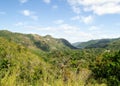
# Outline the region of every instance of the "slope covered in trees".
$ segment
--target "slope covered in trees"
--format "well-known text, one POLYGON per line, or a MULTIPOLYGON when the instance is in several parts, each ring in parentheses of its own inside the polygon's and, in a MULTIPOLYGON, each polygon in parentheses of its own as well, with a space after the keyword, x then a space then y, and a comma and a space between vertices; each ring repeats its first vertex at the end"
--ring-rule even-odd
POLYGON ((95 40, 91 40, 87 42, 76 43, 78 44, 76 45, 77 44, 72 44, 76 47, 79 48, 91 49, 92 48, 98 48, 111 49, 115 49, 113 50, 120 48, 120 38, 115 38, 117 39, 105 39, 95 40))
MULTIPOLYGON (((89 63, 87 57, 84 60, 84 57, 88 51, 81 51, 82 56, 79 56, 79 52, 75 50, 76 51, 70 51, 72 50, 66 51, 52 51, 48 53, 47 52, 44 56, 36 53, 32 51, 32 50, 21 45, 6 39, 0 37, 0 85, 3 86, 30 86, 28 85, 35 86, 50 86, 48 85, 57 86, 72 86, 81 85, 79 84, 84 85, 86 80, 89 76, 91 72, 89 71, 91 70, 87 69, 89 63), (81 74, 80 72, 84 72, 85 70, 87 76, 82 76, 84 73, 81 74), (79 78, 82 77, 84 78, 79 78), (44 57, 41 57, 42 56, 44 57)), ((89 55, 88 57, 90 57, 89 55)))
POLYGON ((108 86, 119 86, 120 84, 120 51, 118 52, 112 53, 114 54, 108 53, 104 54, 104 56, 96 60, 98 61, 95 61, 95 64, 91 65, 91 68, 94 74, 95 80, 96 78, 98 82, 101 83, 103 82, 108 84, 108 86))
POLYGON ((50 74, 46 72, 51 68, 49 68, 49 64, 45 63, 43 59, 40 57, 39 57, 32 53, 26 48, 20 45, 18 45, 15 43, 9 41, 3 38, 0 38, 0 86, 16 86, 20 85, 21 86, 27 86, 31 84, 33 85, 37 84, 35 85, 39 84, 38 81, 40 82, 44 82, 42 81, 47 77, 46 73, 48 74, 50 74))
POLYGON ((120 84, 119 74, 120 58, 119 45, 120 43, 118 39, 110 42, 108 47, 106 48, 95 48, 77 49, 72 46, 71 45, 67 40, 63 39, 55 39, 49 35, 43 37, 35 34, 28 34, 14 33, 7 31, 0 31, 0 86, 52 86, 119 86, 120 84))
POLYGON ((5 30, 1 30, 0 33, 0 37, 3 37, 7 39, 15 42, 16 43, 24 45, 23 46, 36 49, 36 48, 44 51, 50 51, 60 49, 58 50, 62 49, 66 49, 64 48, 69 49, 76 49, 76 47, 72 46, 67 40, 63 39, 58 39, 54 38, 49 35, 44 36, 40 36, 36 34, 27 34, 15 33, 5 30))

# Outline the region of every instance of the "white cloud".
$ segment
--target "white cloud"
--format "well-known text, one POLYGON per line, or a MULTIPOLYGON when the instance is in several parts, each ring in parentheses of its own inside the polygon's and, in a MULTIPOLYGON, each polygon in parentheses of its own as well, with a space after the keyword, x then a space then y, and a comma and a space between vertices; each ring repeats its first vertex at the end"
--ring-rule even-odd
MULTIPOLYGON (((33 33, 38 34, 43 36, 44 35, 49 35, 47 34, 51 35, 56 38, 64 38, 68 40, 73 43, 74 42, 83 41, 87 41, 93 39, 109 38, 118 37, 120 36, 119 31, 117 32, 119 33, 114 32, 113 34, 112 32, 110 33, 103 30, 105 29, 101 29, 101 27, 96 26, 92 26, 89 28, 88 26, 88 30, 83 30, 86 28, 81 28, 73 25, 62 23, 64 24, 60 24, 56 26, 50 26, 46 27, 42 26, 31 26, 33 25, 29 26, 25 26, 25 24, 22 28, 24 31, 24 33, 33 33)), ((18 23, 18 25, 20 24, 21 26, 21 23, 18 23)))
POLYGON ((25 16, 29 16, 33 13, 32 12, 28 10, 24 10, 20 12, 25 16))
POLYGON ((108 14, 117 14, 115 13, 119 14, 118 13, 120 14, 120 4, 118 5, 114 3, 109 3, 101 5, 98 6, 94 6, 90 9, 93 10, 95 14, 101 15, 108 14))
POLYGON ((17 23, 13 25, 17 26, 24 26, 24 23, 22 22, 17 22, 17 23))
POLYGON ((82 22, 86 24, 91 24, 93 22, 94 18, 94 17, 90 15, 88 16, 81 16, 77 15, 77 16, 71 18, 71 20, 76 21, 76 20, 82 22))
POLYGON ((60 19, 55 21, 52 23, 59 24, 63 24, 64 22, 64 20, 60 19))
POLYGON ((118 33, 114 32, 117 34, 113 34, 112 32, 110 33, 103 30, 105 29, 101 29, 104 27, 101 28, 101 26, 92 26, 88 27, 88 30, 83 30, 86 28, 81 28, 73 25, 62 23, 64 24, 60 24, 56 26, 50 26, 46 27, 42 26, 23 26, 24 31, 25 29, 25 34, 26 32, 29 33, 34 33, 42 35, 49 35, 47 34, 51 35, 56 38, 64 38, 68 40, 73 43, 74 42, 82 41, 86 41, 94 39, 108 38, 113 37, 118 37, 120 36, 118 31, 118 33))
POLYGON ((85 24, 89 24, 93 22, 93 16, 89 15, 90 16, 83 17, 81 18, 82 20, 85 24))
POLYGON ((77 6, 73 6, 72 8, 75 13, 80 14, 81 11, 79 7, 77 6))
POLYGON ((82 18, 78 15, 73 17, 72 16, 71 20, 80 20, 82 18))
POLYGON ((35 15, 35 12, 33 12, 29 10, 24 10, 20 12, 25 16, 29 17, 35 20, 38 20, 38 16, 35 15))
POLYGON ((40 26, 24 26, 24 29, 26 29, 25 32, 27 30, 28 33, 29 31, 35 33, 42 35, 46 35, 49 34, 53 36, 53 37, 60 38, 64 38, 70 41, 70 42, 85 41, 93 38, 93 35, 91 33, 85 32, 79 27, 73 26, 68 24, 62 23, 64 24, 60 24, 57 26, 42 27, 40 26))
POLYGON ((27 0, 18 0, 21 2, 19 3, 25 3, 29 1, 27 0))
POLYGON ((89 12, 89 11, 94 13, 98 15, 111 14, 120 14, 120 0, 67 0, 71 7, 74 8, 77 8, 76 12, 74 9, 73 10, 74 12, 78 14, 78 12, 79 14, 81 10, 85 12, 89 12))
POLYGON ((52 1, 50 0, 43 0, 43 3, 44 1, 47 5, 48 4, 52 1))
POLYGON ((92 26, 88 29, 91 31, 95 31, 100 30, 100 28, 96 26, 92 26))

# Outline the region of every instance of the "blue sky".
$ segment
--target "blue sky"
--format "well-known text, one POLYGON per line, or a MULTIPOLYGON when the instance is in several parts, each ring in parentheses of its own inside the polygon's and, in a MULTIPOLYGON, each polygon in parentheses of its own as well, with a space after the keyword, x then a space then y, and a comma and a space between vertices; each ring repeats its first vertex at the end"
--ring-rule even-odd
POLYGON ((60 38, 64 38, 68 40, 73 43, 74 42, 91 40, 92 39, 111 38, 115 38, 120 37, 120 0, 1 0, 0 5, 0 30, 9 30, 14 32, 29 33, 36 33, 43 36, 48 34, 54 36, 52 37, 60 38))

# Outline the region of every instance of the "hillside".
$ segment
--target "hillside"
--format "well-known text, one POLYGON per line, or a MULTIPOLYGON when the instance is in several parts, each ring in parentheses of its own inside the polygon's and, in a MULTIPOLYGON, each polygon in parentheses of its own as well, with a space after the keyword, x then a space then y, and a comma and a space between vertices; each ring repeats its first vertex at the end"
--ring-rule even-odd
POLYGON ((115 49, 119 48, 120 44, 120 38, 117 38, 113 39, 105 39, 95 40, 91 40, 87 42, 82 42, 78 44, 77 42, 77 45, 73 45, 75 44, 72 45, 78 48, 90 49, 93 48, 98 48, 111 49, 115 49))
POLYGON ((28 34, 14 33, 9 31, 3 30, 1 31, 0 32, 0 86, 119 86, 120 84, 120 80, 118 75, 120 70, 120 51, 119 53, 120 47, 120 39, 111 39, 93 40, 88 43, 84 44, 84 46, 87 45, 86 47, 81 49, 77 49, 70 44, 67 40, 63 39, 58 39, 54 38, 49 35, 44 36, 40 36, 36 34, 28 34), (87 48, 88 46, 92 46, 92 49, 91 47, 87 48), (105 68, 106 71, 104 71, 104 66, 105 68), (108 46, 104 47, 102 47, 106 45, 108 46), (103 76, 106 75, 106 77, 103 76))
MULTIPOLYGON (((91 72, 90 70, 85 67, 88 67, 88 63, 91 62, 87 59, 89 56, 85 58, 86 54, 85 52, 89 52, 87 51, 78 51, 70 49, 62 51, 56 50, 44 53, 37 50, 37 48, 35 48, 37 52, 37 53, 30 48, 34 46, 27 46, 23 43, 21 43, 22 37, 20 39, 19 42, 12 39, 9 39, 4 37, 0 37, 0 86, 27 86, 31 85, 32 86, 50 86, 48 85, 57 86, 69 86, 70 84, 73 86, 79 85, 80 84, 84 85, 86 80, 90 76, 91 72), (86 76, 83 76, 84 73, 83 72, 85 71, 86 76), (81 54, 82 56, 78 55, 81 54), (78 77, 83 77, 81 78, 78 77), (76 76, 77 74, 77 78, 76 76)), ((21 34, 16 33, 15 35, 21 36, 21 34)), ((61 39, 63 42, 64 40, 67 46, 67 44, 66 40, 61 39)), ((51 36, 47 36, 43 38, 47 38, 51 36)), ((11 33, 12 36, 15 36, 13 35, 15 34, 11 33)), ((1 34, 6 36, 8 36, 5 34, 1 34)), ((7 34, 9 33, 5 31, 7 34)), ((17 37, 15 38, 19 38, 20 37, 17 37)), ((23 38, 24 40, 24 35, 23 38)))
POLYGON ((63 39, 58 39, 51 37, 53 36, 48 35, 44 36, 40 36, 36 34, 27 34, 15 33, 5 30, 1 30, 0 33, 0 37, 3 37, 11 41, 15 41, 14 42, 22 45, 26 47, 33 48, 34 49, 35 48, 40 49, 44 51, 48 51, 60 49, 58 50, 62 49, 60 50, 65 49, 76 49, 76 47, 72 46, 67 40, 63 39))
POLYGON ((94 44, 98 42, 98 40, 92 40, 85 42, 81 42, 73 43, 72 45, 78 48, 84 48, 92 44, 94 44))
MULTIPOLYGON (((0 37, 0 86, 19 86, 17 85, 24 86, 28 86, 33 83, 37 85, 37 80, 40 80, 40 78, 42 78, 42 79, 46 77, 45 74, 48 70, 50 66, 50 65, 45 62, 44 61, 41 57, 39 57, 33 53, 31 52, 23 46, 17 44, 13 42, 11 42, 5 39, 0 37), (44 77, 40 77, 41 76, 42 76, 44 77)), ((41 80, 41 84, 44 84, 42 83, 43 81, 41 80)))
MULTIPOLYGON (((23 46, 10 41, 4 38, 0 37, 0 86, 19 86, 30 86, 28 85, 35 86, 49 86, 50 83, 52 86, 56 86, 56 85, 60 86, 60 84, 64 85, 64 86, 68 86, 70 83, 74 85, 79 79, 76 82, 75 79, 77 78, 74 78, 74 82, 72 78, 73 77, 76 75, 75 71, 71 70, 72 67, 71 66, 73 65, 72 60, 68 60, 70 55, 67 56, 64 52, 60 52, 60 51, 55 53, 55 52, 50 54, 50 53, 48 54, 47 59, 48 61, 46 62, 43 57, 40 56, 31 51, 30 49, 23 46), (68 84, 67 83, 68 80, 72 81, 72 82, 68 82, 68 84), (66 62, 69 61, 70 63, 66 62), (70 79, 68 78, 71 77, 70 79), (66 83, 66 85, 64 84, 66 83), (55 59, 57 60, 54 60, 55 59)), ((86 70, 88 74, 89 76, 89 71, 87 68, 86 70)), ((70 51, 69 54, 70 52, 72 56, 72 54, 70 51)))

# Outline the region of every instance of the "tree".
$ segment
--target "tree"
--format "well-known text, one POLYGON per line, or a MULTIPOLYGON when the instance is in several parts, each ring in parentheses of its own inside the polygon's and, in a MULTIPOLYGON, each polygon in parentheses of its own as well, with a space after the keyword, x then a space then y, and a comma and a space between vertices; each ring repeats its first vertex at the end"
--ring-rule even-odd
POLYGON ((105 54, 101 60, 102 61, 97 62, 99 61, 96 61, 95 65, 90 66, 90 67, 92 70, 94 74, 95 79, 96 79, 100 82, 106 83, 105 82, 105 80, 108 85, 109 86, 119 86, 120 84, 120 51, 113 54, 109 54, 111 53, 108 54, 105 54))

